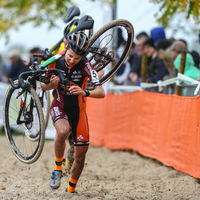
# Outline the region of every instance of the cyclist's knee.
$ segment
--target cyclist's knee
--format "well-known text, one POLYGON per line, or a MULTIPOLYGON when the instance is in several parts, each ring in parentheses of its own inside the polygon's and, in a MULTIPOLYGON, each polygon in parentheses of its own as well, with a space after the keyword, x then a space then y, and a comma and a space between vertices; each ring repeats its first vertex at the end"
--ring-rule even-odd
POLYGON ((66 139, 68 135, 70 130, 71 129, 66 126, 63 127, 58 130, 57 131, 57 136, 59 139, 60 140, 66 140, 66 139))

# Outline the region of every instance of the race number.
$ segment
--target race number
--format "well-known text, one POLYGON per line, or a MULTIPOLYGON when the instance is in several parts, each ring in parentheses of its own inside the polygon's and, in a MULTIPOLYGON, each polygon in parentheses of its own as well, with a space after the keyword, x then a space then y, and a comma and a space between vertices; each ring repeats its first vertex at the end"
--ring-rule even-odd
POLYGON ((92 82, 94 83, 99 82, 99 80, 97 72, 94 70, 92 70, 91 73, 92 82))

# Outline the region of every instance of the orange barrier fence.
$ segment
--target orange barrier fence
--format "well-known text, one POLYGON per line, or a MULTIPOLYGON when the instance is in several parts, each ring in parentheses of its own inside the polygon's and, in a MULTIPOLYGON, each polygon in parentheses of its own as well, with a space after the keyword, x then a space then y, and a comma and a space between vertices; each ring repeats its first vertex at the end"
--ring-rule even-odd
POLYGON ((183 97, 179 96, 145 92, 146 91, 137 91, 137 92, 122 94, 109 94, 103 99, 96 99, 88 98, 87 107, 87 111, 90 129, 90 144, 97 146, 105 146, 110 149, 131 149, 145 156, 157 159, 167 166, 171 166, 178 170, 189 174, 200 179, 200 100, 200 96, 196 97, 183 97))

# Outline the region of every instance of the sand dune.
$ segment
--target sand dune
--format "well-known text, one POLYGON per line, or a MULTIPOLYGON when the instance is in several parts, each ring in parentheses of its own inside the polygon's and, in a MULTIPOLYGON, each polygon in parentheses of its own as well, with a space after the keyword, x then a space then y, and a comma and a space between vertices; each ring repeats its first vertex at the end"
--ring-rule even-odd
POLYGON ((171 168, 161 165, 150 159, 144 158, 138 155, 120 151, 111 151, 103 147, 99 148, 91 146, 87 154, 86 164, 83 172, 76 187, 78 194, 68 194, 64 192, 69 180, 69 175, 62 178, 62 183, 60 188, 56 190, 52 190, 48 185, 54 165, 54 158, 53 141, 46 142, 41 157, 33 164, 29 165, 21 163, 14 155, 9 148, 6 137, 0 137, 0 199, 17 200, 59 200, 63 199, 82 200, 101 200, 105 199, 112 200, 180 200, 196 200, 200 199, 200 186, 197 182, 197 180, 189 175, 179 172, 171 168))

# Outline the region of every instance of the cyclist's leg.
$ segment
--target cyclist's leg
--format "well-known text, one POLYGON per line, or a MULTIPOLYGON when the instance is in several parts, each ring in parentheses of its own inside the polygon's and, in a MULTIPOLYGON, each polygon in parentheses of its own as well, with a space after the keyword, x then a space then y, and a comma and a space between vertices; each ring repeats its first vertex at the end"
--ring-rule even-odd
POLYGON ((54 100, 51 107, 51 114, 52 120, 56 129, 56 135, 54 140, 55 158, 55 164, 53 173, 51 178, 49 184, 52 189, 56 189, 60 187, 62 174, 62 166, 63 156, 65 148, 65 142, 70 131, 70 125, 68 121, 68 117, 64 111, 58 106, 55 100, 54 100))
POLYGON ((71 170, 71 174, 67 190, 67 192, 74 192, 75 190, 76 185, 83 169, 84 168, 85 158, 89 145, 89 133, 87 117, 86 113, 85 108, 80 108, 80 110, 78 110, 78 116, 76 115, 72 122, 72 138, 73 136, 75 154, 74 159, 75 157, 71 170))

